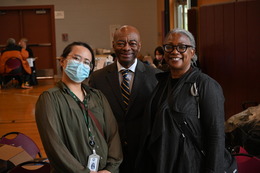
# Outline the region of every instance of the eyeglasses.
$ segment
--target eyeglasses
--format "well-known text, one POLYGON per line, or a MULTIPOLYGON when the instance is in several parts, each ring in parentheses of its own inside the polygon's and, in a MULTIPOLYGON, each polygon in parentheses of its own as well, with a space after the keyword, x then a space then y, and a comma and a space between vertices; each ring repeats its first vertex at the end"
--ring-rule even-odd
POLYGON ((93 64, 87 59, 84 59, 83 63, 82 60, 83 59, 80 55, 68 55, 68 57, 71 56, 70 57, 80 63, 81 62, 85 65, 89 66, 91 70, 93 68, 93 64))
POLYGON ((173 52, 176 47, 176 50, 180 53, 185 53, 187 49, 187 48, 192 47, 193 49, 193 46, 189 45, 176 45, 168 44, 164 44, 163 47, 164 51, 168 53, 169 53, 173 52))

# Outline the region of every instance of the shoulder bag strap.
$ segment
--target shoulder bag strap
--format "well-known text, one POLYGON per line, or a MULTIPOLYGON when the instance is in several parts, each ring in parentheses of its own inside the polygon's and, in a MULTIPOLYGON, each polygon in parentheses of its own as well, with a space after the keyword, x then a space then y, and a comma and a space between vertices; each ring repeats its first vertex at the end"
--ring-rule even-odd
POLYGON ((187 125, 186 121, 183 121, 180 125, 180 127, 185 135, 188 137, 197 148, 201 153, 205 158, 205 153, 204 151, 200 146, 198 142, 190 130, 187 126, 187 125))
MULTIPOLYGON (((204 156, 205 158, 205 153, 201 147, 200 146, 198 142, 195 138, 190 130, 187 126, 187 125, 186 121, 181 122, 177 122, 177 120, 173 117, 175 116, 171 116, 174 123, 178 128, 180 131, 182 135, 182 137, 184 137, 185 139, 185 137, 189 138, 192 142, 197 148, 201 153, 203 157, 204 156)), ((169 109, 171 113, 172 115, 172 113, 171 109, 169 109)))
MULTIPOLYGON (((199 143, 194 136, 190 130, 187 126, 187 123, 184 119, 182 122, 178 122, 178 120, 173 116, 171 116, 173 121, 178 128, 181 132, 183 137, 188 137, 201 153, 205 158, 205 153, 201 147, 200 147, 199 143)), ((200 119, 200 115, 199 98, 199 94, 197 86, 195 81, 195 83, 193 83, 191 89, 191 93, 195 98, 197 103, 198 115, 198 119, 200 119)), ((172 115, 172 111, 170 107, 170 111, 172 115)), ((196 80, 197 78, 199 76, 196 76, 196 80)))
POLYGON ((102 128, 99 122, 90 110, 88 110, 88 114, 92 120, 93 120, 97 127, 99 131, 102 135, 104 137, 103 129, 102 128))

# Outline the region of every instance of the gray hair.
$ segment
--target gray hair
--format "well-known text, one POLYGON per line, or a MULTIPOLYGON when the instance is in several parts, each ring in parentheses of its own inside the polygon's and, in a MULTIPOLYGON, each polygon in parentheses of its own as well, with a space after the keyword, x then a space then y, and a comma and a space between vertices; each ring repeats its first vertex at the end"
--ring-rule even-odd
MULTIPOLYGON (((196 48, 196 44, 193 34, 188 31, 180 28, 176 28, 168 32, 165 38, 165 40, 168 39, 169 36, 175 33, 180 33, 187 36, 190 41, 191 45, 191 47, 192 45, 194 50, 196 48)), ((196 64, 196 62, 198 58, 197 57, 196 52, 192 58, 192 62, 195 66, 196 64)))
POLYGON ((16 43, 15 39, 13 38, 9 38, 7 41, 7 45, 15 45, 16 43))

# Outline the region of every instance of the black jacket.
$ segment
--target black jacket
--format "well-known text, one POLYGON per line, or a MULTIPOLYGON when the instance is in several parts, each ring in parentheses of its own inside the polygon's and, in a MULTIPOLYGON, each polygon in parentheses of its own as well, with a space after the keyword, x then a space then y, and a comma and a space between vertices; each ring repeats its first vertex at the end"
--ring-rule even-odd
POLYGON ((153 94, 147 109, 144 121, 143 140, 142 145, 138 159, 136 163, 137 167, 137 172, 164 173, 193 173, 212 172, 223 173, 224 147, 224 98, 221 87, 216 81, 205 74, 201 73, 198 68, 194 68, 182 76, 173 88, 171 84, 172 80, 169 73, 163 73, 158 75, 159 82, 153 94), (178 122, 186 122, 189 129, 195 137, 199 144, 206 154, 204 158, 201 153, 193 142, 187 136, 183 137, 179 126, 174 123, 174 119, 178 122), (197 103, 196 97, 191 94, 191 87, 195 82, 198 87, 199 99, 199 103, 197 103), (198 104, 200 109, 200 116, 198 116, 198 104))
POLYGON ((94 88, 101 90, 109 101, 110 105, 115 116, 119 127, 119 132, 121 140, 123 150, 124 158, 123 162, 120 168, 120 173, 133 173, 134 165, 138 150, 141 132, 142 120, 144 113, 145 106, 149 100, 152 92, 157 84, 157 80, 155 74, 162 71, 147 65, 138 60, 135 72, 134 79, 130 99, 129 106, 126 112, 123 104, 123 100, 119 83, 119 79, 118 74, 117 65, 118 64, 114 63, 92 73, 89 80, 89 84, 94 88))

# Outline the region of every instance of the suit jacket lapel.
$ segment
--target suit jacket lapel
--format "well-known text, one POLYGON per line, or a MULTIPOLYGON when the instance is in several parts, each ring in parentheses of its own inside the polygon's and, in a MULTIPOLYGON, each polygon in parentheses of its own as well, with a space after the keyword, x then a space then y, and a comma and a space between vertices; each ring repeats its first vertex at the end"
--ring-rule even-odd
POLYGON ((140 61, 138 60, 136 68, 135 73, 132 89, 130 97, 130 100, 128 110, 131 109, 132 106, 136 97, 138 96, 138 94, 142 87, 142 81, 144 81, 145 76, 143 72, 145 71, 145 69, 144 64, 140 61))
POLYGON ((106 78, 108 81, 109 85, 112 90, 113 93, 116 98, 117 96, 117 99, 122 109, 124 109, 123 101, 121 93, 121 89, 119 84, 119 80, 117 67, 116 63, 112 63, 114 64, 109 67, 112 67, 107 70, 107 74, 106 78))

